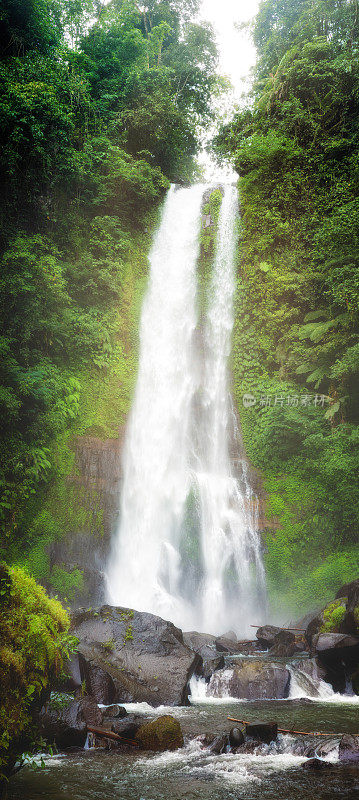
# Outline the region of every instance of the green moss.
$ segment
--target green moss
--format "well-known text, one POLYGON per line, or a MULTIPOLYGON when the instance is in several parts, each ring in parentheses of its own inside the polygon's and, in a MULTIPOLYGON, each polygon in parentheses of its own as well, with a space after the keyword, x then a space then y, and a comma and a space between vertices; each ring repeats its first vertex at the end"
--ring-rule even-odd
POLYGON ((342 599, 338 599, 332 603, 327 606, 323 612, 323 624, 320 629, 320 633, 329 632, 339 632, 340 625, 344 618, 346 611, 346 606, 342 599))
POLYGON ((38 585, 32 577, 22 569, 18 567, 7 568, 3 566, 0 573, 8 588, 7 603, 1 602, 4 595, 0 594, 0 750, 0 781, 10 774, 16 760, 25 751, 34 745, 36 738, 36 726, 32 717, 41 694, 48 688, 52 679, 60 674, 64 658, 67 657, 75 642, 68 636, 70 621, 67 613, 56 599, 50 599, 42 587, 38 585))
POLYGON ((174 750, 182 747, 184 743, 183 737, 179 721, 169 715, 165 715, 149 723, 144 724, 139 730, 136 735, 136 741, 140 744, 143 749, 157 751, 174 750))
POLYGON ((49 576, 49 584, 54 592, 58 594, 66 601, 70 601, 74 599, 78 593, 81 593, 84 589, 83 571, 77 568, 69 571, 64 566, 54 565, 49 576))

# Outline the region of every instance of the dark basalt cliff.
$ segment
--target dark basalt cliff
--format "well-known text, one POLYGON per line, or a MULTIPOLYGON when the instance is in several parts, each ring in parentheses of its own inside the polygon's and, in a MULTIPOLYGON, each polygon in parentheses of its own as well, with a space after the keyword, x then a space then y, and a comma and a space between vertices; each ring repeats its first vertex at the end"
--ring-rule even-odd
POLYGON ((91 605, 102 603, 105 598, 105 583, 104 570, 110 551, 111 539, 116 527, 118 520, 122 475, 122 453, 125 430, 121 430, 118 438, 105 440, 90 436, 77 437, 74 443, 75 459, 73 471, 68 481, 72 497, 84 511, 83 516, 84 521, 66 536, 51 545, 50 556, 51 566, 57 564, 69 571, 77 568, 83 572, 83 587, 77 593, 73 603, 74 607, 80 604, 91 605))

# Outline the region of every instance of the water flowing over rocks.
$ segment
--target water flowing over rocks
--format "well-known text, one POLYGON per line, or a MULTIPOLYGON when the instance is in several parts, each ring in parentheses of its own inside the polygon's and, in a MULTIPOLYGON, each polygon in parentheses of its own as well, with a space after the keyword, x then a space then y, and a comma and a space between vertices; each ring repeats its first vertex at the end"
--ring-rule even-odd
POLYGON ((248 661, 244 660, 237 660, 234 667, 216 671, 211 678, 208 687, 208 695, 215 697, 224 697, 228 696, 243 699, 255 700, 266 698, 280 699, 288 697, 290 682, 290 672, 284 665, 253 660, 248 661))
POLYGON ((188 684, 193 673, 202 671, 202 659, 184 644, 182 632, 171 623, 153 615, 124 608, 104 606, 97 609, 80 610, 72 616, 72 633, 79 639, 78 654, 78 669, 81 681, 85 681, 86 689, 99 703, 128 702, 147 702, 155 707, 162 704, 179 705, 188 703, 188 684))

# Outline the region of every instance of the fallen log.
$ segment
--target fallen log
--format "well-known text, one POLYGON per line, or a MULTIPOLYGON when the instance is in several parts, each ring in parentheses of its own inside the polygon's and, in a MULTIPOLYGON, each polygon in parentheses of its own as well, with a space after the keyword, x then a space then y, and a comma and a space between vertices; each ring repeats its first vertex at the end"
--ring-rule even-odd
POLYGON ((139 747, 138 743, 133 740, 123 737, 111 731, 106 730, 91 726, 87 726, 87 731, 101 738, 107 738, 111 740, 117 741, 120 743, 125 743, 135 747, 139 747))
MULTIPOLYGON (((278 727, 278 732, 299 735, 322 736, 329 736, 333 738, 340 736, 344 735, 340 733, 316 732, 308 732, 284 729, 278 727)), ((249 721, 233 718, 229 716, 226 718, 231 721, 237 722, 243 724, 253 724, 249 721)))
MULTIPOLYGON (((307 629, 303 629, 294 627, 286 627, 274 626, 276 627, 280 630, 291 631, 305 632, 306 630, 307 629)), ((251 624, 250 627, 259 629, 260 627, 264 627, 260 625, 255 625, 251 624)))

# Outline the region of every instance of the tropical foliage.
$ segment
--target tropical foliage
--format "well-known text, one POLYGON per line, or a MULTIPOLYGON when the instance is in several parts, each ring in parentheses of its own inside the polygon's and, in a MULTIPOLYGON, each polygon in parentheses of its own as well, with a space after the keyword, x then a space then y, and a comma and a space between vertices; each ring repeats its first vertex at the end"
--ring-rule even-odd
POLYGON ((247 447, 256 466, 264 470, 269 512, 278 530, 267 530, 267 565, 277 602, 287 592, 288 604, 319 601, 358 571, 358 548, 359 501, 357 488, 358 460, 358 296, 359 185, 358 180, 359 17, 357 3, 334 0, 264 0, 254 23, 253 36, 258 55, 252 93, 246 106, 220 132, 214 144, 219 158, 230 159, 241 177, 241 224, 238 261, 238 284, 235 331, 234 366, 235 391, 242 416, 247 447), (249 390, 257 399, 256 405, 243 410, 241 396, 249 390))

